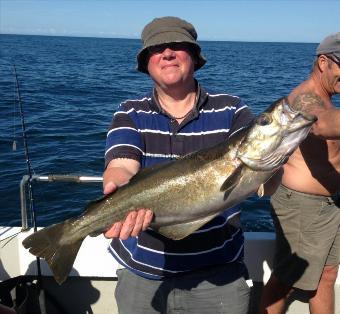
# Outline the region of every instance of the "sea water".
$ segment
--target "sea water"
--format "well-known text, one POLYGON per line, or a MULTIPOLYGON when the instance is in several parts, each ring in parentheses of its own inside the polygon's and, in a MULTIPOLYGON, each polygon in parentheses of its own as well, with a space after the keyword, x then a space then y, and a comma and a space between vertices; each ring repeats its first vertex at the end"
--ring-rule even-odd
MULTIPOLYGON (((138 97, 150 91, 152 83, 148 76, 136 71, 136 54, 140 48, 140 41, 136 39, 117 39, 6 35, 0 35, 0 201, 0 225, 21 225, 19 186, 22 176, 28 173, 22 133, 22 128, 12 64, 16 66, 25 121, 29 155, 34 175, 63 174, 101 176, 103 171, 106 132, 111 121, 113 112, 122 101, 138 97), (15 141, 17 150, 12 150, 15 141)), ((196 73, 196 77, 202 85, 210 90, 227 93, 241 97, 255 113, 259 113, 275 100, 288 94, 292 88, 308 77, 315 55, 316 44, 304 43, 211 42, 204 40, 201 44, 203 53, 207 59, 206 65, 196 73)), ((34 182, 33 187, 34 204, 38 225, 45 226, 81 213, 88 201, 98 198, 102 195, 101 183, 82 184, 66 183, 44 183, 34 182)), ((272 231, 273 227, 269 211, 269 199, 253 196, 242 203, 242 223, 246 231, 272 231)))

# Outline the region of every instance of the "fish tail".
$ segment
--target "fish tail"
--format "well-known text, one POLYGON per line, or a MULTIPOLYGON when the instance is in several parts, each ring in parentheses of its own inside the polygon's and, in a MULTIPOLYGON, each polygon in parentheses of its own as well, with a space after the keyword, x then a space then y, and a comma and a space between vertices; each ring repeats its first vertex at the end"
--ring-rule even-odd
POLYGON ((23 242, 23 246, 27 249, 34 255, 45 259, 47 262, 52 272, 54 277, 58 284, 62 284, 66 279, 71 270, 80 247, 85 237, 81 238, 72 236, 67 231, 65 221, 40 230, 27 237, 23 242))

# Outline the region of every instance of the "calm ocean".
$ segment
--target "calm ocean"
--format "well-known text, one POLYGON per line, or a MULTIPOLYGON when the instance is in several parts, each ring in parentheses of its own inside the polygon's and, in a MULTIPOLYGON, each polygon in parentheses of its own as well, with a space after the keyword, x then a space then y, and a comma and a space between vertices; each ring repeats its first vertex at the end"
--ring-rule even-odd
MULTIPOLYGON (((103 160, 106 132, 112 117, 113 111, 122 100, 138 97, 149 91, 152 85, 148 77, 135 71, 135 56, 140 47, 140 40, 4 35, 0 35, 0 160, 1 167, 0 178, 0 225, 20 225, 19 183, 23 175, 27 174, 18 104, 15 105, 16 94, 12 63, 16 65, 24 111, 31 162, 35 175, 57 174, 94 175, 101 176, 103 169, 103 160), (12 142, 17 140, 17 151, 12 150, 12 142)), ((200 43, 208 62, 196 75, 201 84, 217 92, 225 92, 242 97, 255 113, 259 113, 275 100, 287 94, 291 89, 308 76, 313 61, 316 44, 283 43, 223 42, 204 41, 200 43)), ((88 201, 100 197, 102 192, 101 184, 96 183, 88 184, 34 183, 34 192, 35 208, 39 225, 48 225, 75 215, 81 212, 88 201)), ((252 231, 264 231, 273 230, 268 208, 268 200, 253 197, 242 204, 244 210, 242 219, 245 230, 252 231)))

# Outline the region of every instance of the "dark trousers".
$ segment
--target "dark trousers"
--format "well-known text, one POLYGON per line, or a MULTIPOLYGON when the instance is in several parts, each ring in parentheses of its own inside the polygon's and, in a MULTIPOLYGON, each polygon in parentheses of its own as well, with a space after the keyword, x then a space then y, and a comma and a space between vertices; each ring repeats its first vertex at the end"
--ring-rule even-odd
POLYGON ((250 289, 245 279, 247 275, 247 271, 244 264, 236 262, 225 265, 209 268, 162 280, 151 280, 138 276, 126 269, 117 270, 118 282, 115 294, 119 312, 121 314, 143 313, 144 314, 162 313, 205 314, 229 313, 234 314, 245 314, 248 310, 250 294, 250 289))

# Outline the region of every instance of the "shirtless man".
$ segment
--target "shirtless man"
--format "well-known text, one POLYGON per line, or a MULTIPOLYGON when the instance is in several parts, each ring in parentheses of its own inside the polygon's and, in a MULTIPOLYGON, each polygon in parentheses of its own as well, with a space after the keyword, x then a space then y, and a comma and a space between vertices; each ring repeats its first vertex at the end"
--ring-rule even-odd
POLYGON ((281 185, 273 195, 271 199, 272 213, 277 235, 273 272, 263 292, 260 313, 284 313, 286 305, 285 301, 294 288, 305 290, 309 296, 309 305, 311 313, 334 313, 334 286, 337 276, 340 258, 340 143, 339 125, 340 121, 335 118, 340 114, 332 102, 331 97, 336 94, 340 93, 340 32, 327 37, 321 42, 316 51, 317 55, 310 77, 293 90, 287 98, 292 107, 315 114, 320 120, 315 126, 312 132, 294 153, 285 165, 281 185), (324 120, 330 113, 334 113, 334 117, 328 121, 324 120))

